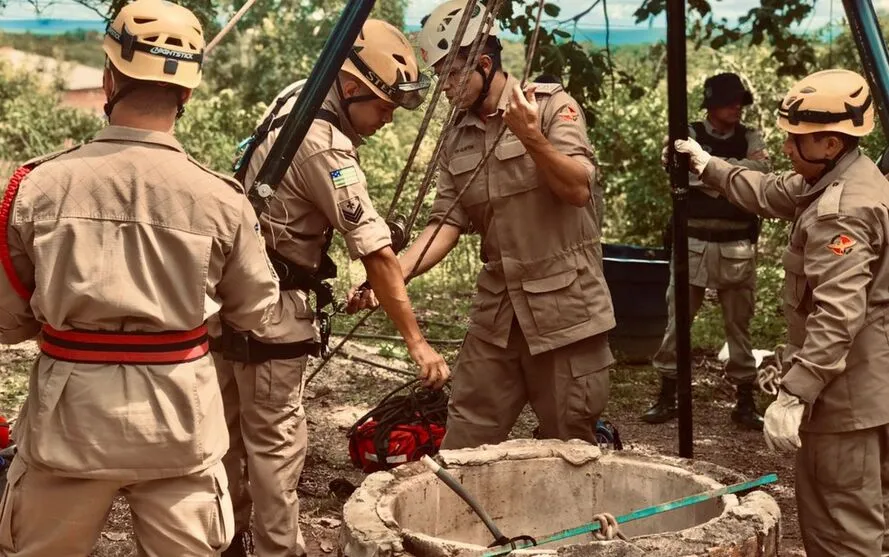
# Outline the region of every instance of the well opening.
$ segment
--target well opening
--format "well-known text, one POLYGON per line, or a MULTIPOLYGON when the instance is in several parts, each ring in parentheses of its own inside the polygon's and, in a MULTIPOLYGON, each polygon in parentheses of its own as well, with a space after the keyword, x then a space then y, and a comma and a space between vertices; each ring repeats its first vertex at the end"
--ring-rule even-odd
MULTIPOLYGON (((628 458, 612 457, 595 460, 577 466, 559 457, 522 460, 493 461, 489 465, 454 468, 451 472, 482 504, 506 536, 528 535, 538 537, 592 521, 595 514, 605 511, 617 516, 657 503, 670 501, 719 487, 719 483, 684 470, 628 458)), ((390 505, 392 516, 400 527, 410 532, 462 543, 485 546, 493 541, 491 534, 462 500, 432 474, 421 474, 401 484, 384 503, 390 505)), ((725 502, 720 498, 626 524, 620 530, 629 537, 688 529, 716 517, 725 509, 725 502)), ((550 545, 551 548, 594 540, 590 534, 550 545)))
MULTIPOLYGON (((731 471, 706 464, 623 452, 601 453, 598 447, 579 442, 519 441, 478 449, 441 452, 449 471, 482 504, 504 535, 539 537, 592 522, 596 513, 607 512, 617 516, 711 490, 744 479, 731 471)), ((349 557, 414 555, 424 557, 482 555, 494 538, 479 518, 455 493, 417 462, 393 471, 370 475, 345 506, 341 553, 349 557)), ((571 555, 643 556, 723 555, 717 551, 731 549, 726 555, 763 557, 777 555, 779 511, 773 499, 759 491, 741 500, 732 494, 621 525, 621 530, 631 541, 622 548, 596 541, 590 533, 529 550, 525 555, 553 554, 558 547, 570 546, 571 555)))

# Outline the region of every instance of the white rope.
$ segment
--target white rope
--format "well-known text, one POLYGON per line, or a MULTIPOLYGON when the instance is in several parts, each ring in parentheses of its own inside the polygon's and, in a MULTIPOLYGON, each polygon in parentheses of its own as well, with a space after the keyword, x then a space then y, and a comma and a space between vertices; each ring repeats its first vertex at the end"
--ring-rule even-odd
POLYGON ((782 344, 775 347, 775 365, 771 364, 761 369, 757 370, 757 381, 758 385, 762 391, 773 396, 777 396, 781 379, 783 376, 783 359, 786 346, 782 344))
POLYGON ((592 532, 594 538, 600 541, 607 541, 614 540, 615 538, 627 541, 626 536, 620 532, 618 524, 615 517, 609 513, 599 513, 593 516, 592 522, 599 522, 600 527, 599 530, 592 532))

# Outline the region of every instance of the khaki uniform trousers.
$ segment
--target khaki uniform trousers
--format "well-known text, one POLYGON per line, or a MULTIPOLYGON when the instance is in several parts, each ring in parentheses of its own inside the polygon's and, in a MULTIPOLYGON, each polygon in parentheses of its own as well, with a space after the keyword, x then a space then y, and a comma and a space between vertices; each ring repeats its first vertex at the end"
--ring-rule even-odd
MULTIPOLYGON (((723 243, 704 243, 691 239, 689 249, 689 294, 690 320, 693 321, 704 300, 706 288, 716 288, 721 308, 729 356, 725 369, 728 379, 735 385, 754 382, 756 376, 756 365, 749 330, 749 325, 755 309, 755 261, 752 256, 735 258, 730 257, 732 246, 727 249, 723 243)), ((668 324, 660 347, 651 362, 665 377, 675 379, 677 375, 676 348, 677 340, 673 270, 671 262, 671 276, 666 295, 668 310, 668 324)))
POLYGON ((801 532, 807 557, 877 557, 889 555, 889 537, 886 533, 889 510, 889 424, 862 430, 834 433, 801 432, 802 448, 797 452, 796 469, 796 497, 801 532))
POLYGON ((307 357, 285 360, 274 360, 258 365, 225 362, 219 354, 215 354, 230 440, 230 449, 223 459, 229 482, 235 516, 235 525, 238 532, 249 530, 251 507, 254 513, 254 544, 257 557, 296 557, 305 555, 305 544, 299 525, 298 481, 304 465, 307 446, 307 428, 305 412, 302 403, 303 386, 307 357))
POLYGON ((452 390, 448 408, 447 431, 440 448, 447 449, 467 448, 504 442, 526 403, 530 403, 539 421, 540 438, 577 439, 595 443, 596 422, 606 406, 610 388, 609 367, 613 360, 608 345, 607 334, 600 334, 551 351, 532 356, 519 325, 513 320, 507 347, 502 349, 468 333, 462 346, 454 373, 452 390))
MULTIPOLYGON (((125 497, 131 509, 138 555, 148 557, 206 557, 217 555, 227 547, 234 533, 231 504, 226 487, 226 477, 222 464, 218 463, 202 471, 183 476, 137 482, 75 478, 57 475, 28 464, 18 456, 8 469, 8 482, 0 506, 0 555, 7 557, 85 557, 90 554, 104 526, 114 498, 119 493, 125 497)), ((145 457, 150 462, 151 454, 145 457)))

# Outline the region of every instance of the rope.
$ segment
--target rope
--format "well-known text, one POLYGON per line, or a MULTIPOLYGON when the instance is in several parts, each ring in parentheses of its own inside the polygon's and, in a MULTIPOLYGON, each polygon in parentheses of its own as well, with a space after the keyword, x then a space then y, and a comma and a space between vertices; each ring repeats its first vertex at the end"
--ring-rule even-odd
MULTIPOLYGON (((500 128, 496 137, 467 181, 448 208, 444 215, 439 221, 431 236, 424 247, 410 273, 411 276, 418 269, 434 240, 459 202, 480 173, 485 167, 491 155, 505 133, 507 128, 504 122, 501 122, 500 128)), ((545 0, 538 0, 538 11, 534 30, 527 57, 520 88, 524 88, 530 73, 538 39, 545 0)))
POLYGON ((203 56, 208 57, 210 53, 246 13, 257 0, 247 0, 244 4, 233 16, 205 48, 203 56))
MULTIPOLYGON (((403 337, 392 335, 384 335, 364 334, 352 333, 351 337, 357 339, 375 340, 399 342, 403 342, 403 337)), ((431 345, 449 345, 458 346, 463 343, 463 339, 426 338, 426 341, 431 345)), ((343 336, 348 333, 333 331, 331 335, 338 336, 343 336)))
MULTIPOLYGON (((455 107, 462 101, 470 76, 474 74, 475 68, 471 63, 467 63, 461 70, 460 79, 458 87, 459 94, 458 101, 452 104, 447 120, 440 133, 420 186, 414 206, 405 227, 408 236, 417 220, 422 203, 429 191, 445 139, 455 123, 458 112, 455 107)), ((471 46, 467 60, 472 61, 476 60, 484 42, 490 34, 497 16, 504 3, 503 0, 495 0, 491 6, 486 8, 484 19, 485 25, 480 29, 471 46), (492 17, 487 17, 488 13, 492 17)), ((442 75, 449 75, 451 69, 446 65, 442 75)), ((453 47, 458 45, 455 40, 453 47)), ((439 84, 444 83, 440 79, 439 84)))
POLYGON ((600 528, 596 531, 592 532, 593 537, 600 541, 609 541, 617 538, 625 541, 629 541, 627 537, 620 531, 618 523, 614 515, 606 512, 594 514, 591 522, 599 522, 600 528))
POLYGON ((776 363, 773 365, 769 365, 764 368, 757 371, 757 381, 758 385, 762 391, 773 396, 777 396, 778 392, 778 387, 783 376, 783 357, 786 346, 782 344, 775 347, 775 359, 776 363))
MULTIPOLYGON (((483 169, 506 130, 505 124, 501 123, 497 136, 476 167, 467 182, 459 192, 434 230, 410 273, 414 274, 446 221, 466 192, 483 169)), ((405 237, 408 237, 419 212, 419 207, 431 183, 431 178, 447 134, 455 121, 457 111, 452 107, 448 120, 438 139, 435 150, 428 166, 411 215, 405 226, 405 237)), ((306 380, 306 385, 318 374, 367 319, 378 310, 379 306, 363 315, 342 339, 322 360, 306 380)), ((538 0, 538 11, 520 87, 524 88, 530 73, 537 46, 545 0, 538 0)), ((492 16, 486 20, 486 24, 480 30, 473 44, 469 60, 474 60, 481 46, 481 37, 489 35, 504 0, 494 0, 490 8, 486 8, 492 16)), ((462 71, 459 91, 463 92, 469 77, 475 70, 470 61, 462 71)), ((448 56, 455 55, 458 42, 454 41, 448 56)), ((453 59, 445 59, 453 65, 453 59)), ((422 136, 418 133, 418 140, 422 136)), ((449 69, 446 63, 445 70, 449 69)), ((468 7, 463 16, 468 12, 468 7)))
MULTIPOLYGON (((422 122, 406 163, 402 171, 386 216, 387 221, 391 217, 405 187, 408 175, 433 117, 435 109, 443 91, 443 81, 438 79, 422 122)), ((449 71, 453 67, 469 22, 478 0, 471 0, 463 12, 453 41, 444 63, 444 68, 449 71)), ((452 107, 448 120, 452 118, 454 111, 452 107)), ((422 196, 414 204, 421 203, 422 196)))

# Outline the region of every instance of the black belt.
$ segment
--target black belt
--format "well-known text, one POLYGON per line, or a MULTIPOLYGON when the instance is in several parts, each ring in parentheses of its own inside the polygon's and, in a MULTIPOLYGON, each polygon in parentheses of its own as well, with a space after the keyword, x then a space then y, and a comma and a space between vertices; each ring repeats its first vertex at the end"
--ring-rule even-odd
POLYGON ((689 226, 688 229, 688 237, 708 242, 720 243, 731 242, 742 240, 750 240, 751 236, 750 231, 745 229, 737 230, 713 230, 689 226))
POLYGON ((221 354, 225 360, 249 364, 260 364, 272 360, 280 360, 293 359, 308 355, 318 357, 321 353, 321 345, 313 341, 305 341, 285 343, 265 343, 258 340, 246 333, 240 333, 232 330, 226 331, 226 327, 223 327, 223 337, 210 338, 209 343, 210 350, 221 354))

